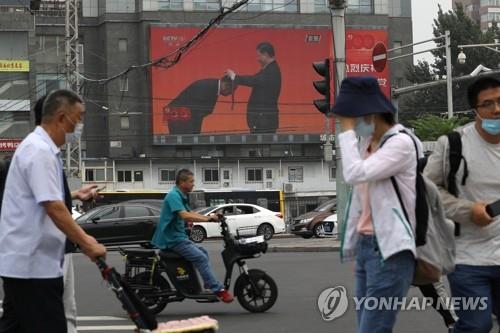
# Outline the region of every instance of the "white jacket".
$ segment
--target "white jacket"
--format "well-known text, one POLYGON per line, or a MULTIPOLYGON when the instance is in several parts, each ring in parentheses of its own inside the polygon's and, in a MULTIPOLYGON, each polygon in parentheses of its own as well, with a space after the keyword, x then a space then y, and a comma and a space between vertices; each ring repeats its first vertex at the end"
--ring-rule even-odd
MULTIPOLYGON (((348 201, 342 230, 341 247, 341 260, 352 260, 356 254, 356 247, 358 240, 357 226, 362 207, 359 197, 357 184, 368 182, 368 186, 373 226, 379 249, 384 260, 397 253, 408 249, 416 256, 415 233, 415 210, 416 192, 415 188, 417 160, 413 141, 408 135, 398 132, 403 130, 411 134, 409 130, 398 124, 393 127, 385 133, 381 140, 382 143, 387 136, 396 134, 385 142, 383 146, 365 160, 361 158, 360 151, 365 152, 372 138, 364 139, 359 143, 354 130, 349 130, 339 135, 339 141, 342 157, 343 174, 346 182, 355 185, 348 201), (395 176, 410 222, 406 219, 394 188, 390 179, 391 176, 395 176)), ((420 158, 422 155, 422 144, 416 137, 412 135, 417 143, 420 158)))

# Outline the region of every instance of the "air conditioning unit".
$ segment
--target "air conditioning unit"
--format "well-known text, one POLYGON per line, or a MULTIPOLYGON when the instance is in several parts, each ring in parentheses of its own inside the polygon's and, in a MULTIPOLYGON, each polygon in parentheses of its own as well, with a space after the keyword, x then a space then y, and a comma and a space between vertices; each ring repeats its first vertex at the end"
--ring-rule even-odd
POLYGON ((273 187, 273 182, 271 181, 267 181, 266 184, 266 188, 268 189, 272 189, 273 187))
POLYGON ((284 186, 284 191, 285 193, 289 193, 293 192, 293 184, 289 183, 285 183, 284 186))
POLYGON ((230 182, 223 182, 223 187, 227 187, 225 188, 230 187, 230 182))

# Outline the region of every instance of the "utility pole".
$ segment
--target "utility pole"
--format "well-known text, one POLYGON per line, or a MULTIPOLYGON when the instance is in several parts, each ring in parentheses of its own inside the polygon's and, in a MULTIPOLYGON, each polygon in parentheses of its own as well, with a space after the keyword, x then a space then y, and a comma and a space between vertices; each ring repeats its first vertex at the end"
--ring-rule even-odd
MULTIPOLYGON (((345 78, 346 64, 345 33, 345 11, 347 6, 345 0, 329 0, 329 4, 332 20, 332 31, 334 51, 334 87, 335 91, 334 95, 338 96, 339 91, 342 80, 345 78)), ((335 123, 335 143, 336 171, 336 184, 337 206, 337 219, 340 225, 343 223, 344 213, 348 198, 348 194, 349 188, 343 177, 341 158, 341 154, 338 137, 342 130, 339 122, 336 118, 335 123)))
MULTIPOLYGON (((79 59, 78 40, 78 6, 79 0, 66 0, 65 31, 65 45, 66 67, 66 76, 67 88, 79 93, 80 93, 79 59)), ((80 172, 81 168, 81 142, 79 142, 73 145, 67 142, 66 151, 66 171, 68 178, 81 178, 80 172)))
POLYGON ((447 90, 447 95, 448 117, 449 119, 453 117, 453 101, 452 78, 452 72, 451 49, 451 44, 450 31, 446 29, 445 34, 445 42, 446 56, 447 90))

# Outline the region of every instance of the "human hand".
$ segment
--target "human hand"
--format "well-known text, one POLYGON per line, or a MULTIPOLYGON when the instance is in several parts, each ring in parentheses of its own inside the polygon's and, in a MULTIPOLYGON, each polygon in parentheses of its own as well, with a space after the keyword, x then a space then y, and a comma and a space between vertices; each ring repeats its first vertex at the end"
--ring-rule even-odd
POLYGON ((80 244, 79 245, 83 253, 89 257, 94 263, 98 257, 102 257, 104 260, 106 257, 106 253, 107 251, 105 247, 101 244, 97 242, 95 238, 89 235, 87 235, 85 239, 85 241, 80 244))
POLYGON ((234 71, 230 69, 227 69, 225 72, 225 74, 231 78, 231 80, 234 80, 236 75, 234 71))
POLYGON ((477 225, 477 226, 484 227, 490 224, 493 220, 486 211, 486 208, 487 204, 482 202, 476 202, 473 206, 471 210, 472 219, 473 223, 477 225))
POLYGON ((219 216, 216 214, 210 214, 209 217, 209 222, 218 222, 219 220, 219 216))
POLYGON ((82 188, 77 191, 76 192, 76 198, 82 201, 94 200, 99 197, 97 190, 98 186, 97 184, 87 184, 89 185, 84 185, 82 188))
POLYGON ((341 126, 344 131, 351 130, 355 128, 357 120, 355 119, 357 118, 340 116, 335 116, 339 119, 341 126))

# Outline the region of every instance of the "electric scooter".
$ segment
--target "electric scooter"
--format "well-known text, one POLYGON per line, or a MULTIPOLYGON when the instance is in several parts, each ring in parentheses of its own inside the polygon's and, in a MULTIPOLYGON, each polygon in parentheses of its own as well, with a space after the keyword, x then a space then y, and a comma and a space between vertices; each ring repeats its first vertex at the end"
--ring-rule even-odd
MULTIPOLYGON (((159 314, 170 302, 180 302, 186 299, 192 299, 201 303, 211 303, 220 301, 213 292, 203 290, 202 285, 193 264, 172 250, 163 251, 135 249, 119 249, 121 253, 126 259, 125 272, 123 278, 135 292, 152 313, 159 314)), ((267 311, 273 306, 277 299, 278 293, 277 285, 271 277, 263 271, 258 269, 248 269, 245 260, 260 257, 267 249, 267 243, 262 236, 247 238, 242 238, 231 235, 225 218, 221 214, 219 218, 224 244, 224 249, 221 253, 226 271, 224 282, 224 288, 229 291, 234 265, 238 266, 239 274, 234 286, 234 294, 243 308, 250 312, 258 313, 267 311)))

